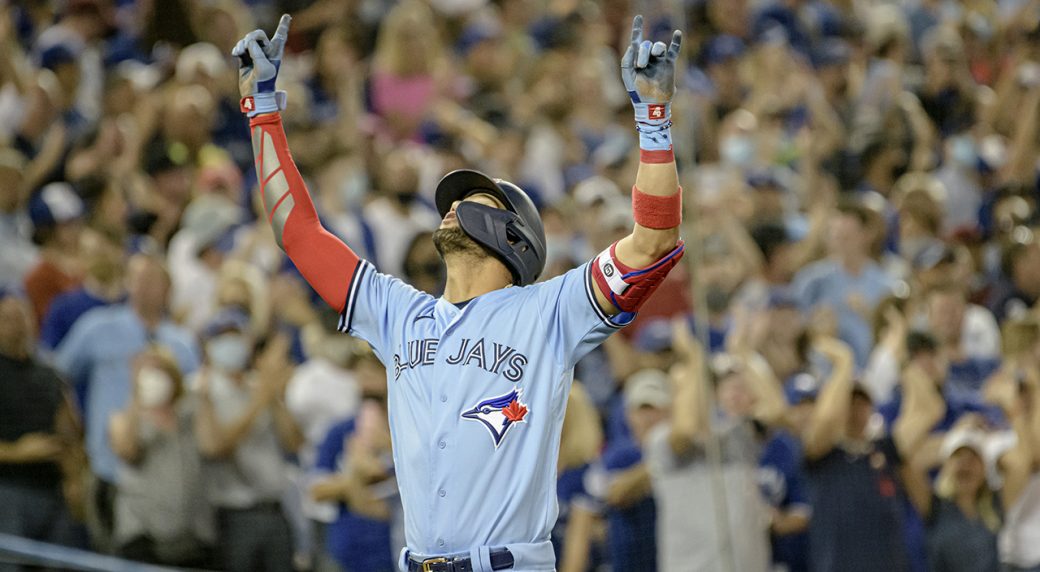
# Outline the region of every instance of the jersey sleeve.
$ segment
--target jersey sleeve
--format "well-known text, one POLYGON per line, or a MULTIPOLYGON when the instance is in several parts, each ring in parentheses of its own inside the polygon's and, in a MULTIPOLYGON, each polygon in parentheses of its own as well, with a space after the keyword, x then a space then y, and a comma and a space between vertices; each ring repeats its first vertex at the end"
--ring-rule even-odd
POLYGON ((393 354, 391 340, 395 337, 395 332, 404 326, 404 320, 410 310, 430 297, 392 276, 377 272, 372 263, 362 260, 357 266, 351 279, 344 309, 340 317, 339 330, 360 338, 368 342, 379 359, 386 365, 385 357, 393 354))
POLYGON ((547 330, 547 338, 551 347, 555 349, 557 360, 570 369, 582 357, 600 344, 611 334, 631 322, 636 314, 624 313, 611 317, 600 308, 595 296, 590 261, 554 279, 535 285, 537 310, 540 314, 547 330))

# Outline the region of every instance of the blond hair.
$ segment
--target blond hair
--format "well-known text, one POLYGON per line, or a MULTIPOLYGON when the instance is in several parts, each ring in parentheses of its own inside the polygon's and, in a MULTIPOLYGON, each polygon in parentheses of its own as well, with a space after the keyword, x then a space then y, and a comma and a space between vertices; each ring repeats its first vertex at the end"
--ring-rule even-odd
POLYGON ((441 60, 443 49, 432 10, 425 3, 418 0, 405 0, 392 8, 380 27, 373 57, 374 66, 377 70, 399 76, 425 75, 433 73, 441 60), (407 50, 407 42, 412 39, 426 40, 425 44, 418 54, 407 50), (416 33, 425 35, 416 37, 416 33))

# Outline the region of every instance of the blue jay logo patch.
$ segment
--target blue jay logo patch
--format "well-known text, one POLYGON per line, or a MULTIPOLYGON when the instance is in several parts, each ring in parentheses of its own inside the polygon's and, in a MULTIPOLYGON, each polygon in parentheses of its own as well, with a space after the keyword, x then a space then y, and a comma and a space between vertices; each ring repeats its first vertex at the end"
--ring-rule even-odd
POLYGON ((470 409, 461 414, 462 418, 480 422, 490 432, 497 450, 508 430, 515 424, 526 422, 527 408, 520 400, 520 391, 514 390, 505 395, 483 400, 470 409))

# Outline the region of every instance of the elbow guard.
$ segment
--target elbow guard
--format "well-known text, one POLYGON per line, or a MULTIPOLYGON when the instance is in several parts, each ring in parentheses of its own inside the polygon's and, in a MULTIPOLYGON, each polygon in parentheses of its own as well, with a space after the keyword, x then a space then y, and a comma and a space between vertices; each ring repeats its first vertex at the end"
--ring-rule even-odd
POLYGON ((675 249, 650 266, 640 269, 629 267, 620 262, 615 255, 616 242, 599 254, 593 261, 592 276, 600 290, 620 312, 636 312, 650 297, 663 281, 667 274, 678 262, 684 254, 684 243, 680 240, 675 249))

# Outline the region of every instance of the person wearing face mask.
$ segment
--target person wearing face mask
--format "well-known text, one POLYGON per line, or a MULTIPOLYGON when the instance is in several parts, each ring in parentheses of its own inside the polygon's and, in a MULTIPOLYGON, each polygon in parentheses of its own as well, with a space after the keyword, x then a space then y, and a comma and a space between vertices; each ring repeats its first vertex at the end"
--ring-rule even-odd
POLYGON ((254 340, 250 334, 248 317, 238 309, 228 309, 215 316, 204 329, 205 363, 192 383, 198 400, 198 412, 195 418, 195 437, 206 461, 208 496, 216 508, 218 528, 221 534, 218 543, 218 563, 228 571, 291 570, 293 551, 288 523, 280 502, 289 484, 285 453, 296 453, 304 438, 284 403, 285 388, 292 374, 292 367, 287 357, 290 342, 283 336, 272 337, 254 360, 254 340))
POLYGON ((162 346, 151 346, 135 358, 131 403, 112 416, 109 423, 109 435, 113 449, 123 462, 120 469, 115 502, 115 522, 114 539, 119 556, 139 561, 169 565, 203 567, 209 563, 210 548, 216 537, 213 515, 203 493, 202 459, 193 434, 193 408, 189 400, 184 399, 181 373, 171 353, 162 346))
POLYGON ((151 344, 158 343, 168 348, 176 358, 179 368, 187 374, 198 368, 197 346, 191 334, 167 318, 167 303, 170 284, 169 276, 161 259, 144 255, 136 255, 127 264, 127 303, 93 309, 77 321, 55 352, 55 364, 78 390, 82 389, 86 396, 83 403, 87 451, 95 481, 93 486, 89 524, 95 545, 109 550, 113 521, 113 507, 119 460, 112 448, 108 433, 108 422, 112 414, 126 407, 132 396, 132 358, 151 344))

